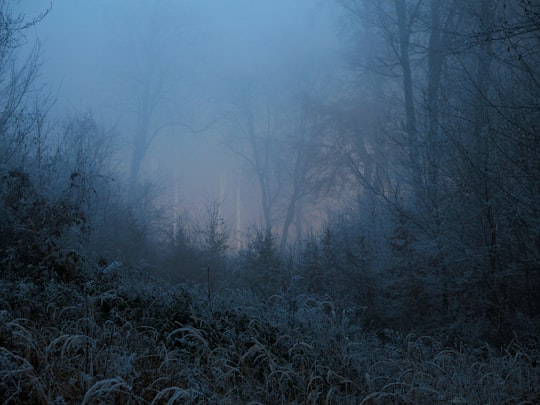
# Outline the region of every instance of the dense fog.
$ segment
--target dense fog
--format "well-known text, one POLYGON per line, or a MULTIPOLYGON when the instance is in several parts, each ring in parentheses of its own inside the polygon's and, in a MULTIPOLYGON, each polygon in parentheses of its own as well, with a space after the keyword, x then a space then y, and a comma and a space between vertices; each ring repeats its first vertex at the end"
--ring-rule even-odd
MULTIPOLYGON (((257 185, 253 170, 241 155, 240 135, 241 104, 251 97, 267 98, 273 108, 287 110, 302 91, 315 92, 317 87, 328 86, 341 67, 340 53, 343 47, 338 40, 339 28, 335 5, 314 1, 282 1, 260 2, 236 1, 118 1, 22 2, 14 6, 31 18, 47 12, 46 17, 27 34, 27 44, 32 47, 38 40, 42 57, 38 83, 48 86, 54 99, 53 114, 59 116, 91 112, 112 137, 119 171, 128 177, 133 153, 143 154, 136 182, 151 182, 159 187, 160 203, 199 215, 207 205, 219 202, 226 220, 241 234, 261 224, 262 218, 257 185), (147 132, 144 136, 152 139, 144 151, 133 151, 137 131, 147 132), (147 128, 141 128, 141 120, 148 120, 147 128)), ((276 225, 283 221, 283 207, 276 207, 276 225)), ((276 138, 287 138, 289 129, 280 128, 276 138)), ((282 110, 275 119, 284 122, 288 119, 282 110)), ((321 213, 312 213, 317 224, 321 221, 321 213)))
POLYGON ((0 0, 0 404, 124 403, 129 404, 483 404, 540 404, 540 76, 540 3, 527 0, 0 0))

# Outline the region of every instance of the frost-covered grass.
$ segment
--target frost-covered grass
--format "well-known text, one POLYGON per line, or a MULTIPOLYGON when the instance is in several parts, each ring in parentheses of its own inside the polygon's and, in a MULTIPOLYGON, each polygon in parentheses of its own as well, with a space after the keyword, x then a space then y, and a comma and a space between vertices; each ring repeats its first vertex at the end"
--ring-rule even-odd
POLYGON ((336 310, 330 300, 304 295, 291 298, 275 296, 263 301, 250 291, 232 290, 213 294, 211 303, 203 287, 171 286, 133 272, 107 274, 94 270, 83 281, 64 283, 51 280, 37 284, 29 280, 4 279, 0 283, 0 402, 6 404, 29 403, 35 404, 96 403, 153 404, 191 403, 250 404, 438 404, 531 404, 540 402, 540 368, 536 363, 540 355, 540 339, 534 336, 518 337, 505 349, 459 346, 448 348, 431 336, 400 336, 390 331, 379 337, 361 330, 345 311, 336 310))

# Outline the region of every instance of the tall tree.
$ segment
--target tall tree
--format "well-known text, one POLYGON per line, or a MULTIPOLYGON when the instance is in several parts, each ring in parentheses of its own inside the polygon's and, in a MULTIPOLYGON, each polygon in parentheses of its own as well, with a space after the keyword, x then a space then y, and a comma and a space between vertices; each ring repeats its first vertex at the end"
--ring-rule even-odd
POLYGON ((176 4, 163 2, 149 6, 142 2, 136 2, 129 17, 124 26, 118 28, 123 29, 121 45, 123 56, 119 70, 125 94, 129 97, 127 104, 130 110, 130 119, 133 123, 125 125, 132 130, 130 159, 128 177, 128 198, 132 200, 136 198, 140 177, 141 167, 154 139, 173 127, 186 124, 181 117, 180 105, 187 95, 179 89, 182 82, 181 72, 186 62, 181 57, 186 51, 187 36, 184 22, 176 4))
POLYGON ((279 137, 282 136, 284 130, 282 117, 284 113, 273 100, 274 95, 247 84, 239 98, 234 108, 232 145, 231 146, 235 152, 242 157, 256 178, 260 194, 264 233, 267 238, 271 236, 273 224, 273 212, 276 201, 281 191, 282 181, 278 168, 277 159, 279 155, 279 137))
POLYGON ((308 205, 308 201, 304 201, 309 197, 309 204, 316 205, 320 197, 325 197, 334 187, 335 173, 329 160, 325 160, 328 148, 326 128, 327 124, 324 112, 320 105, 321 103, 313 93, 314 89, 305 89, 293 99, 289 118, 290 134, 284 142, 284 154, 285 158, 282 168, 285 172, 285 191, 283 195, 285 214, 282 225, 280 244, 280 249, 284 249, 289 239, 290 226, 295 223, 297 239, 299 239, 302 232, 302 223, 303 205, 308 205))
MULTIPOLYGON (((385 43, 375 55, 361 61, 360 76, 366 84, 374 74, 388 78, 387 85, 379 87, 391 118, 387 122, 386 141, 389 161, 388 179, 379 195, 389 202, 398 219, 393 243, 396 253, 406 259, 404 269, 417 269, 409 274, 433 296, 443 298, 435 304, 445 313, 450 307, 457 308, 462 304, 448 301, 452 294, 470 294, 470 286, 482 284, 485 302, 500 312, 509 301, 508 292, 502 292, 512 278, 524 276, 528 292, 534 283, 529 258, 527 264, 512 253, 519 249, 521 256, 538 257, 538 251, 531 242, 539 234, 530 227, 538 223, 538 201, 533 202, 532 194, 538 187, 538 139, 532 117, 537 117, 539 95, 537 57, 540 8, 532 2, 479 0, 472 2, 456 0, 450 2, 394 0, 392 9, 387 2, 364 0, 341 0, 353 19, 382 33, 385 43), (398 90, 402 95, 402 104, 399 109, 391 100, 398 90), (402 162, 392 150, 407 152, 407 160, 402 162), (401 121, 404 137, 395 136, 401 121), (411 185, 412 194, 407 192, 407 184, 411 185)), ((362 153, 347 154, 359 183, 372 191, 362 153)), ((342 149, 348 151, 352 142, 346 140, 342 149)))

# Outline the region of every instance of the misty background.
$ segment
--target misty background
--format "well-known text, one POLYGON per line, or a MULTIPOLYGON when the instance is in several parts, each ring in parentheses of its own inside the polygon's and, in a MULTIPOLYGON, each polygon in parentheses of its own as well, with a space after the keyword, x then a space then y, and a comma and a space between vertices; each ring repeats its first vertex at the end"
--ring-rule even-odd
POLYGON ((450 318, 458 314, 470 292, 482 285, 485 301, 502 311, 510 300, 518 311, 535 314, 538 303, 533 290, 538 276, 538 73, 538 5, 520 0, 428 2, 407 0, 265 1, 76 1, 64 2, 33 1, 5 4, 4 76, 8 78, 4 92, 5 161, 14 167, 31 167, 32 183, 46 197, 69 207, 85 227, 70 231, 71 244, 99 257, 131 263, 159 263, 160 270, 177 280, 205 280, 209 266, 225 281, 241 269, 250 288, 272 289, 288 277, 302 275, 305 286, 380 309, 385 299, 372 291, 398 289, 388 300, 405 300, 412 309, 430 305, 450 318))
MULTIPOLYGON (((110 135, 118 172, 128 180, 136 133, 141 130, 141 119, 147 120, 148 148, 141 152, 141 160, 136 182, 153 184, 161 205, 177 214, 187 210, 194 216, 203 215, 208 205, 219 202, 220 211, 239 239, 249 230, 263 223, 259 191, 252 167, 245 161, 240 143, 241 104, 250 97, 267 98, 283 117, 302 92, 337 94, 337 81, 342 64, 339 22, 335 5, 319 1, 158 1, 76 1, 64 2, 35 1, 18 3, 14 8, 31 18, 47 11, 47 16, 27 33, 28 47, 38 43, 42 57, 37 83, 47 86, 54 101, 50 113, 59 119, 71 114, 91 113, 110 135)), ((319 227, 325 216, 323 205, 316 205, 308 215, 305 229, 319 227)), ((276 228, 284 222, 285 201, 276 210, 276 228)), ((286 142, 289 129, 280 128, 280 142, 286 142)))
POLYGON ((154 1, 88 0, 20 1, 0 0, 0 365, 0 402, 45 404, 84 403, 326 403, 540 403, 540 179, 540 3, 529 0, 202 0, 154 1))

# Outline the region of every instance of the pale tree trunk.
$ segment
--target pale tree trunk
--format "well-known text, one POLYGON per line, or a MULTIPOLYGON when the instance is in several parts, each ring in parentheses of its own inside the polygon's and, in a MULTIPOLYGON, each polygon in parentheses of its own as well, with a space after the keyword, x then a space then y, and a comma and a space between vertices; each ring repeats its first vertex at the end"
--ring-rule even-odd
MULTIPOLYGON (((262 146, 257 132, 251 107, 246 105, 247 123, 247 133, 251 150, 252 156, 246 159, 251 163, 255 170, 261 193, 261 201, 264 225, 265 237, 270 238, 272 230, 272 220, 271 213, 275 195, 271 192, 271 180, 270 143, 270 128, 266 129, 267 133, 264 133, 262 137, 265 141, 262 146)), ((270 121, 270 116, 266 118, 270 121)), ((268 115, 271 112, 267 111, 268 115)))
POLYGON ((136 198, 139 177, 141 166, 149 148, 151 141, 150 127, 154 113, 162 95, 161 89, 162 83, 162 78, 158 79, 156 83, 152 82, 153 78, 151 76, 154 70, 152 65, 149 68, 148 77, 143 78, 144 84, 139 97, 137 108, 137 118, 135 131, 135 135, 132 152, 128 185, 128 197, 131 202, 136 198))
MULTIPOLYGON (((314 149, 309 147, 311 141, 309 138, 312 134, 310 131, 310 120, 313 119, 308 108, 307 104, 303 104, 299 113, 296 128, 296 136, 292 141, 292 158, 294 161, 294 165, 292 173, 292 190, 288 201, 285 219, 283 224, 280 243, 280 249, 283 250, 286 246, 289 236, 289 230, 293 222, 296 222, 296 231, 298 235, 301 231, 300 224, 301 199, 314 189, 313 179, 309 178, 310 171, 317 165, 314 149)), ((311 193, 315 197, 316 193, 311 193)))
POLYGON ((239 250, 241 247, 241 234, 242 224, 241 219, 242 221, 241 214, 241 193, 240 180, 237 176, 236 202, 236 231, 237 249, 239 250))
POLYGON ((139 175, 141 165, 143 160, 146 153, 146 133, 143 129, 139 129, 135 138, 131 157, 130 170, 128 184, 128 198, 131 203, 136 198, 139 175))
POLYGON ((301 198, 303 184, 302 184, 305 180, 301 174, 302 157, 300 155, 303 153, 299 151, 296 155, 293 184, 293 190, 287 207, 286 216, 283 225, 281 238, 280 243, 280 249, 283 250, 287 244, 288 238, 289 229, 292 222, 294 218, 297 213, 297 206, 300 196, 301 198))

